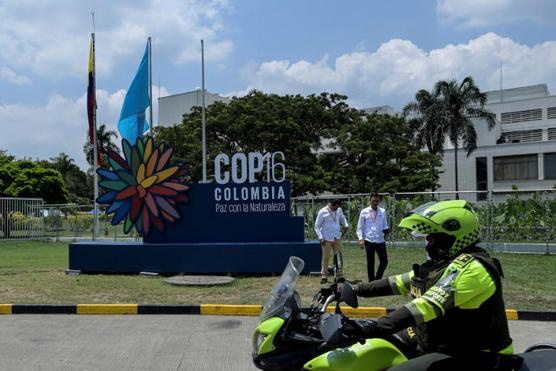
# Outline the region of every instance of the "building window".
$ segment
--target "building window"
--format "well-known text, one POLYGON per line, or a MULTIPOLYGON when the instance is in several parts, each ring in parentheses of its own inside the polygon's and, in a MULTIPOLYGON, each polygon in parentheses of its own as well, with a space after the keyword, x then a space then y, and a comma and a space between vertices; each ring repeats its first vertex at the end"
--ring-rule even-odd
POLYGON ((556 153, 545 153, 544 156, 544 178, 548 180, 551 180, 556 179, 556 153))
POLYGON ((548 128, 548 140, 556 140, 556 128, 548 128))
POLYGON ((538 108, 540 109, 536 109, 520 111, 501 113, 501 124, 507 124, 519 122, 531 121, 542 120, 542 109, 538 108))
POLYGON ((494 157, 493 161, 494 163, 494 181, 532 180, 538 179, 538 154, 530 154, 528 155, 494 157))
POLYGON ((548 107, 547 112, 547 118, 550 119, 556 119, 556 107, 548 107))
MULTIPOLYGON (((487 157, 476 157, 476 191, 487 191, 488 187, 488 182, 487 157)), ((487 199, 487 192, 481 192, 477 194, 477 201, 483 201, 487 199)))
POLYGON ((538 142, 542 141, 542 129, 536 129, 532 130, 516 131, 506 132, 502 133, 502 143, 521 143, 534 142, 538 142))

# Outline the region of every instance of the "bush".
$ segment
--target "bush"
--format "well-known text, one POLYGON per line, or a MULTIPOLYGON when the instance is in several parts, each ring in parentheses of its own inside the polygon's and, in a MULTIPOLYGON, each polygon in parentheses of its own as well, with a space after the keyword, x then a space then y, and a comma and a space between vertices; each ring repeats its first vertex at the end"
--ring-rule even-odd
MULTIPOLYGON (((556 199, 547 197, 543 192, 537 192, 523 200, 517 192, 504 201, 495 203, 482 203, 473 205, 481 225, 481 234, 483 241, 501 241, 518 242, 535 241, 542 242, 554 241, 556 237, 556 199)), ((391 229, 391 238, 395 240, 405 240, 411 238, 408 231, 395 227, 407 212, 426 202, 433 200, 432 195, 419 195, 406 198, 397 196, 385 196, 380 206, 386 208, 391 229)), ((344 235, 344 239, 353 240, 357 239, 356 230, 360 211, 368 205, 368 196, 352 198, 349 202, 344 202, 343 209, 350 225, 350 230, 344 235)), ((303 205, 303 215, 305 219, 305 239, 315 239, 314 224, 318 212, 324 205, 326 200, 321 199, 312 204, 303 205)))
POLYGON ((75 214, 67 216, 67 220, 69 224, 72 231, 89 230, 93 225, 94 219, 94 215, 83 212, 76 212, 75 214))

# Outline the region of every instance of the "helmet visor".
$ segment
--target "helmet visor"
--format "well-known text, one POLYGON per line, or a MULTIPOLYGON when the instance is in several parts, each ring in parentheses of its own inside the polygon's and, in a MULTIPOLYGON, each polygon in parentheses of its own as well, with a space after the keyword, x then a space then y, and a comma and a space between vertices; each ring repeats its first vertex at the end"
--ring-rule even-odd
POLYGON ((429 217, 433 215, 434 215, 435 211, 431 210, 432 206, 433 206, 438 203, 436 202, 438 201, 432 201, 421 205, 410 212, 414 214, 424 217, 429 217))
POLYGON ((411 233, 410 233, 413 238, 426 238, 427 234, 416 232, 418 231, 411 231, 411 233))

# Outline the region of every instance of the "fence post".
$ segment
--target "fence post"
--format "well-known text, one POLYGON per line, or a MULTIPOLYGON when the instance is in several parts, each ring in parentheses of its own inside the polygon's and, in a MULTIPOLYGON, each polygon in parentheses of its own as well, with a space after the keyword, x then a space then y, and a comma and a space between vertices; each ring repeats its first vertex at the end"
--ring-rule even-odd
POLYGON ((490 246, 490 249, 494 249, 493 233, 492 229, 493 229, 492 223, 493 217, 493 203, 492 190, 488 190, 487 202, 488 206, 487 209, 487 246, 490 246))
MULTIPOLYGON (((545 224, 546 244, 546 254, 549 255, 550 253, 549 243, 550 241, 550 229, 551 225, 550 220, 550 215, 549 204, 548 202, 544 203, 544 202, 541 204, 546 205, 543 208, 545 212, 545 220, 546 220, 545 224)), ((549 199, 548 195, 546 196, 547 200, 549 199)))
POLYGON ((97 227, 100 231, 100 226, 99 227, 100 221, 97 225, 97 214, 99 211, 99 207, 98 209, 96 202, 93 207, 94 212, 93 215, 92 235, 92 239, 93 241, 99 238, 100 236, 100 232, 99 233, 95 233, 97 232, 97 227))

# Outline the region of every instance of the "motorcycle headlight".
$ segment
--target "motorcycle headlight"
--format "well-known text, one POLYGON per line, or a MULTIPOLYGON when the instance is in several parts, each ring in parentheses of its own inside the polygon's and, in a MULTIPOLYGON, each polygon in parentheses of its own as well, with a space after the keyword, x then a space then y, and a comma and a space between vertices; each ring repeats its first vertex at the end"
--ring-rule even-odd
POLYGON ((261 333, 258 331, 256 331, 253 336, 253 350, 254 354, 258 354, 261 346, 268 335, 266 334, 261 333))

